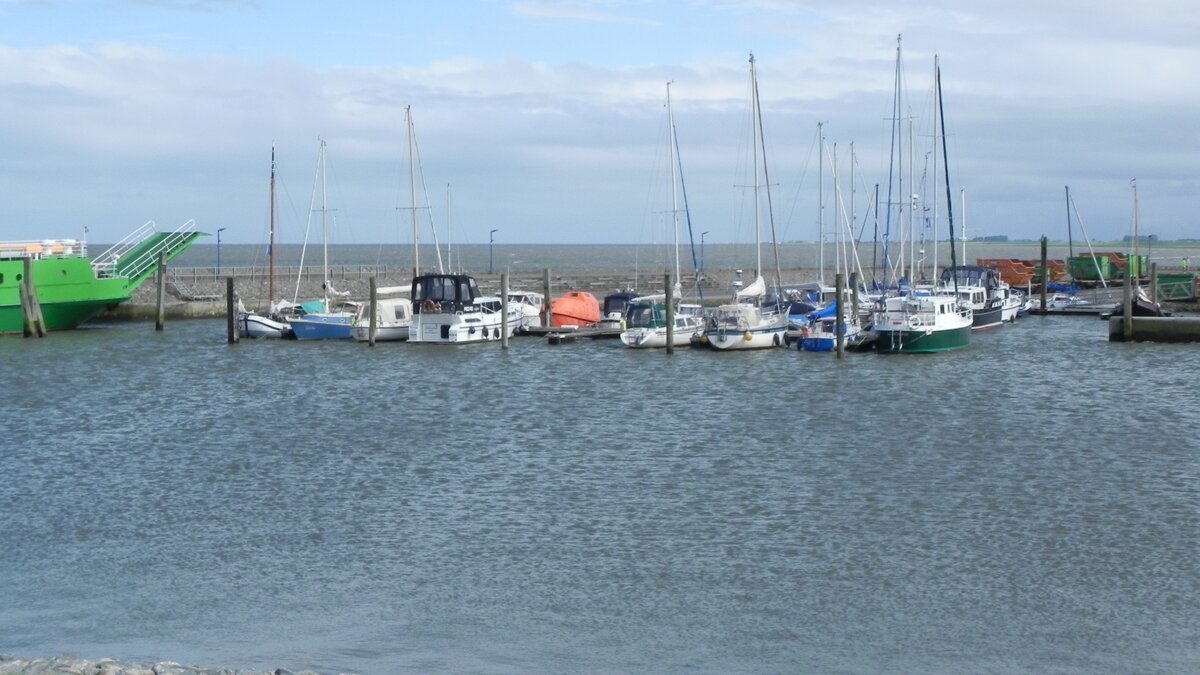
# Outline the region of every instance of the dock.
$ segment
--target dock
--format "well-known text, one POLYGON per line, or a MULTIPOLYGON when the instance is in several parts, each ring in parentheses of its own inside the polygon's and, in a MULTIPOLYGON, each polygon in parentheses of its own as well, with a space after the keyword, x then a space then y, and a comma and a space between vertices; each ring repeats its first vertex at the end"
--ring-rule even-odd
POLYGON ((561 326, 557 327, 533 326, 524 328, 522 334, 537 337, 546 337, 550 344, 570 343, 582 339, 613 339, 619 337, 621 330, 617 328, 600 328, 593 326, 561 326))
POLYGON ((1123 342, 1127 341, 1138 342, 1185 343, 1200 342, 1200 316, 1171 316, 1167 317, 1147 316, 1131 316, 1131 337, 1127 340, 1124 333, 1124 316, 1109 317, 1109 342, 1123 342))

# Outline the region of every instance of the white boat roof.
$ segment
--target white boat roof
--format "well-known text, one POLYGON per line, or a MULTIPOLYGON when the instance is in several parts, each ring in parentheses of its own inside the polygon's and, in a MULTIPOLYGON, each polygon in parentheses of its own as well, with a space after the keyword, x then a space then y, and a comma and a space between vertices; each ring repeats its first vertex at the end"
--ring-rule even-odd
POLYGON ((377 295, 405 295, 411 293, 411 286, 387 286, 385 287, 378 287, 376 290, 377 295))

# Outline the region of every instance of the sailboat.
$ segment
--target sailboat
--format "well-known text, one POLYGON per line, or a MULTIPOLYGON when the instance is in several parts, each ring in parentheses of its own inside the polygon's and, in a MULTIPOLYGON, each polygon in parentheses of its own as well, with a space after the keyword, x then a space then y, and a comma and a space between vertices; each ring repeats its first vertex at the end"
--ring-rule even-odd
POLYGON ((419 231, 416 218, 416 158, 414 126, 410 109, 406 109, 410 165, 410 182, 412 206, 412 233, 414 245, 414 275, 410 289, 412 317, 407 340, 414 343, 455 344, 491 341, 511 336, 524 322, 524 311, 516 304, 509 304, 507 316, 503 313, 504 302, 499 296, 483 296, 473 276, 463 274, 445 273, 435 235, 435 247, 438 257, 438 273, 422 273, 419 260, 419 231))
MULTIPOLYGON (((931 290, 912 289, 906 294, 881 298, 873 314, 874 331, 877 335, 876 350, 883 352, 939 352, 964 348, 969 345, 974 313, 969 302, 962 302, 956 288, 936 286, 931 290)), ((937 119, 942 128, 943 164, 946 180, 947 215, 950 233, 950 242, 954 241, 952 201, 946 155, 940 69, 935 58, 937 119)), ((951 246, 952 268, 957 266, 955 249, 951 246)), ((956 284, 958 277, 951 275, 950 282, 956 284)), ((899 43, 897 49, 897 64, 900 59, 899 43)))
MULTIPOLYGON (((843 345, 857 350, 869 344, 872 336, 864 329, 853 298, 854 293, 860 289, 842 288, 840 298, 836 289, 824 286, 823 261, 819 289, 828 289, 828 294, 822 292, 822 296, 830 298, 823 306, 806 314, 799 331, 798 348, 803 351, 835 351, 840 330, 843 345), (844 309, 840 329, 837 317, 839 302, 844 309)), ((843 207, 841 185, 837 162, 837 147, 834 143, 833 162, 835 212, 839 215, 842 226, 835 229, 835 276, 856 268, 861 279, 863 273, 852 231, 853 217, 848 217, 843 207)), ((823 193, 819 200, 822 259, 824 246, 823 193)), ((824 155, 824 139, 822 135, 820 139, 821 154, 824 155)), ((851 165, 853 168, 853 144, 851 144, 851 165)), ((790 324, 796 324, 795 318, 790 318, 790 324)))
POLYGON ((686 192, 679 189, 682 174, 678 154, 678 146, 670 93, 670 83, 667 83, 667 110, 669 130, 669 150, 671 182, 672 221, 675 244, 674 248, 675 282, 673 290, 675 299, 669 331, 667 315, 666 294, 635 297, 629 300, 625 310, 625 319, 620 338, 624 345, 634 348, 644 348, 689 345, 692 337, 704 331, 704 319, 699 305, 685 305, 679 302, 681 273, 679 246, 679 193, 683 192, 683 213, 687 213, 686 192))
POLYGON ((320 210, 323 242, 323 298, 319 309, 289 320, 295 337, 300 340, 329 339, 348 339, 352 337, 351 329, 359 308, 360 304, 340 298, 340 294, 333 288, 329 273, 328 260, 328 208, 325 176, 327 144, 322 138, 319 148, 319 173, 322 201, 320 210))
MULTIPOLYGON (((756 279, 744 288, 735 288, 731 302, 719 306, 709 321, 704 334, 705 339, 710 346, 719 350, 739 350, 777 347, 784 344, 788 321, 787 313, 777 304, 770 307, 765 306, 766 284, 761 273, 762 266, 760 226, 759 167, 759 153, 763 155, 761 177, 766 189, 766 203, 771 226, 773 241, 775 232, 765 157, 765 144, 762 131, 760 104, 753 53, 749 58, 751 79, 754 168, 754 197, 756 266, 756 279)), ((775 248, 778 285, 778 249, 777 244, 775 248)))
POLYGON ((239 305, 238 323, 240 336, 251 338, 279 338, 294 337, 290 324, 279 315, 280 307, 275 304, 274 281, 274 267, 275 245, 274 238, 276 227, 276 172, 275 149, 272 145, 269 196, 268 251, 268 300, 269 314, 265 315, 247 310, 238 299, 239 305))
MULTIPOLYGON (((411 286, 397 286, 377 289, 375 341, 400 341, 409 339, 414 315, 411 294, 411 286)), ((419 241, 416 222, 416 168, 411 105, 405 108, 405 121, 408 139, 411 199, 410 213, 412 218, 413 238, 414 272, 419 265, 419 241)), ((370 341, 370 320, 369 307, 364 305, 355 321, 352 331, 353 337, 359 341, 370 341)), ((452 268, 454 262, 450 253, 452 268)), ((439 267, 441 262, 439 250, 439 267)))
MULTIPOLYGON (((374 341, 402 341, 408 339, 413 316, 410 286, 389 286, 376 289, 374 341)), ((371 341, 371 320, 369 303, 365 303, 360 307, 351 331, 352 337, 357 341, 362 342, 371 341)))

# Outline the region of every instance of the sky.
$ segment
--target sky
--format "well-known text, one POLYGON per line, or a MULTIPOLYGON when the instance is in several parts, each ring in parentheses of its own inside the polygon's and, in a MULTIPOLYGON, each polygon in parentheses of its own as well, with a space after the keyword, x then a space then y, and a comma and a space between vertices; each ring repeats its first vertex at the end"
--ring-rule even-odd
POLYGON ((764 240, 829 242, 841 231, 867 240, 900 227, 899 195, 917 193, 922 226, 944 239, 954 224, 956 236, 1067 239, 1118 240, 1134 231, 1167 239, 1200 237, 1200 14, 1189 0, 1049 0, 892 2, 768 0, 445 0, 441 2, 220 0, 0 0, 0 240, 85 237, 92 242, 115 242, 148 221, 167 231, 188 222, 230 244, 267 241, 272 147, 277 170, 277 242, 328 239, 333 243, 411 243, 414 213, 421 238, 460 243, 667 243, 674 235, 671 214, 687 212, 693 235, 712 243, 764 240), (754 53, 763 139, 752 144, 749 54, 754 53), (673 193, 667 99, 668 83, 678 151, 673 193), (943 122, 935 125, 934 55, 941 67, 943 122), (412 118, 412 162, 406 108, 412 118))

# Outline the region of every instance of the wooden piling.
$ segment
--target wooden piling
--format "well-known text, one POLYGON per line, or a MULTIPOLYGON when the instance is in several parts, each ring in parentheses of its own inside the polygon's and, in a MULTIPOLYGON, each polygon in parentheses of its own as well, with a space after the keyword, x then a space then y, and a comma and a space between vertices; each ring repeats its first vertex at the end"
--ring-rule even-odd
POLYGON ((1131 341, 1133 337, 1133 318, 1132 314, 1133 298, 1133 280, 1127 276, 1123 288, 1123 297, 1122 336, 1125 341, 1131 341))
POLYGON ((845 305, 843 298, 845 284, 843 272, 835 274, 835 298, 836 306, 835 333, 836 357, 840 359, 844 357, 845 339, 845 305))
POLYGON ((849 280, 851 299, 851 316, 857 323, 859 314, 859 281, 858 272, 850 272, 849 280))
POLYGON ((226 306, 227 328, 227 340, 229 344, 234 344, 238 342, 240 337, 237 325, 237 313, 235 292, 234 285, 234 277, 230 276, 226 278, 226 306))
POLYGON ((158 257, 156 285, 156 313, 155 330, 160 332, 164 329, 165 313, 164 309, 165 295, 166 251, 160 251, 158 257))
POLYGON ((368 279, 369 291, 369 316, 368 339, 368 346, 374 347, 376 342, 377 322, 377 284, 376 277, 372 275, 368 279))
POLYGON ((501 345, 502 349, 508 349, 509 323, 509 276, 508 272, 502 272, 500 277, 501 297, 502 324, 501 329, 501 345))
POLYGON ((549 268, 545 268, 543 274, 543 290, 544 300, 543 323, 544 327, 549 328, 553 325, 551 277, 549 268))
POLYGON ((1152 262, 1150 265, 1150 301, 1154 303, 1159 303, 1158 292, 1158 263, 1152 262))
POLYGON ((47 331, 37 295, 33 269, 33 258, 25 258, 23 262, 23 273, 19 290, 23 315, 23 333, 25 337, 44 337, 47 331))
POLYGON ((672 274, 668 271, 664 276, 666 328, 666 353, 669 355, 673 354, 674 326, 674 299, 672 274))
POLYGON ((1046 236, 1040 237, 1040 258, 1042 282, 1041 284, 1040 297, 1041 312, 1045 314, 1048 304, 1047 292, 1049 281, 1049 272, 1047 254, 1048 241, 1046 236))

